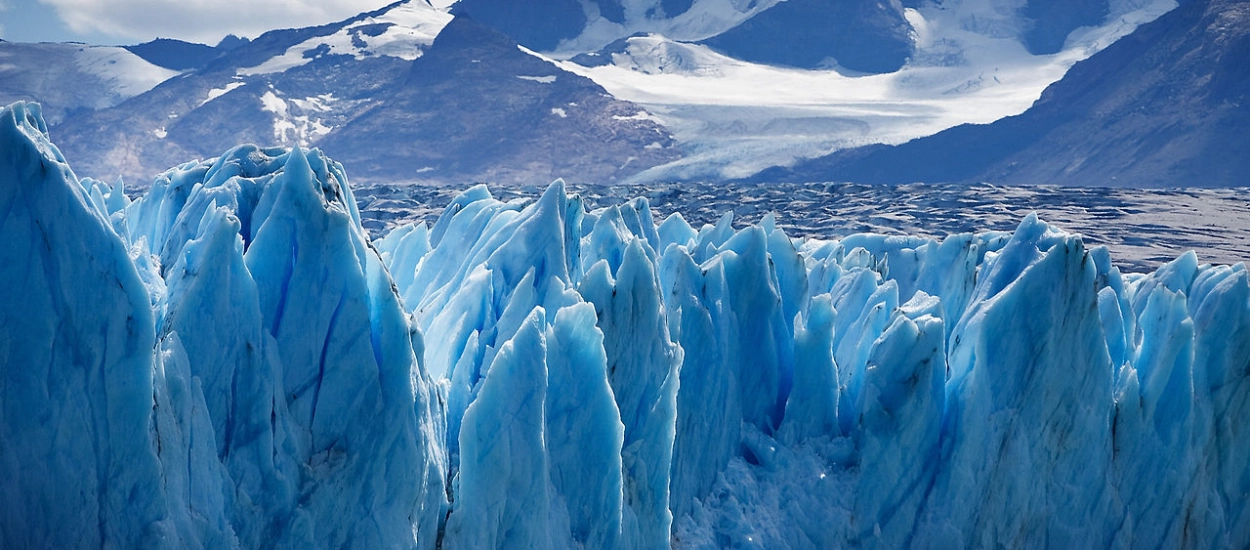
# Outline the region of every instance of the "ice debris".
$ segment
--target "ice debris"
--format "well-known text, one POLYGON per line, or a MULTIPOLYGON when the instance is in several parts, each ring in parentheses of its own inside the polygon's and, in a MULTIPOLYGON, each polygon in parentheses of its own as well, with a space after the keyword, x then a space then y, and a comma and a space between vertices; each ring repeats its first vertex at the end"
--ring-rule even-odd
POLYGON ((1028 216, 1014 233, 955 234, 943 240, 862 234, 829 241, 790 238, 771 219, 736 229, 729 214, 717 224, 694 229, 676 213, 658 222, 645 199, 590 211, 558 181, 534 201, 499 202, 481 185, 462 192, 433 226, 401 226, 373 244, 364 231, 342 167, 315 150, 235 147, 218 158, 173 167, 133 202, 115 185, 76 177, 49 138, 38 105, 17 103, 0 111, 0 351, 0 547, 299 548, 444 548, 1229 547, 1250 539, 1250 285, 1244 265, 1206 266, 1190 253, 1148 275, 1121 274, 1101 249, 1028 216))

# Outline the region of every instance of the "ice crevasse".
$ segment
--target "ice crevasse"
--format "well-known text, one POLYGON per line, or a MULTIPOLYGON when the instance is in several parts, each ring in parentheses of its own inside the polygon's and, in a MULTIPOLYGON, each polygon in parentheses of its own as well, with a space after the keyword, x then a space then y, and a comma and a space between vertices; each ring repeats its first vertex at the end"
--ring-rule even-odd
POLYGON ((171 168, 134 201, 118 186, 75 176, 49 138, 37 104, 18 103, 0 110, 0 507, 0 546, 7 548, 684 548, 1237 547, 1250 543, 1250 294, 1245 266, 1202 265, 1191 252, 1147 275, 1119 273, 1105 250, 1028 216, 1013 233, 989 232, 936 239, 861 234, 834 240, 791 238, 769 216, 757 225, 734 227, 732 216, 696 229, 675 213, 658 223, 644 198, 592 211, 557 181, 535 200, 498 201, 481 185, 460 193, 434 225, 403 226, 373 242, 364 231, 343 167, 314 150, 235 147, 218 158, 171 168))

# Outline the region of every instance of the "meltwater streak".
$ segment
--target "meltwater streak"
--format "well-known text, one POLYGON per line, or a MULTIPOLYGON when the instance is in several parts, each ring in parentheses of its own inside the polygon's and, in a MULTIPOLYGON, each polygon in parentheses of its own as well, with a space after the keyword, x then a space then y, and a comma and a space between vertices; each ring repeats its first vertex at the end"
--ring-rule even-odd
MULTIPOLYGON (((942 238, 951 234, 989 230, 1011 231, 1030 212, 1067 231, 1082 234, 1087 245, 1107 245, 1116 264, 1125 272, 1148 272, 1192 249, 1203 263, 1230 264, 1250 259, 1250 189, 1136 189, 934 184, 870 185, 848 183, 768 184, 675 183, 638 186, 570 185, 570 191, 579 193, 590 208, 622 203, 637 196, 647 197, 658 220, 677 211, 694 226, 715 222, 729 210, 740 224, 755 224, 768 212, 776 212, 778 225, 790 235, 825 239, 866 232, 942 238)), ((364 225, 375 237, 404 222, 424 221, 433 224, 460 188, 365 186, 355 190, 364 225)), ((502 200, 538 197, 543 187, 492 187, 492 192, 502 200)))

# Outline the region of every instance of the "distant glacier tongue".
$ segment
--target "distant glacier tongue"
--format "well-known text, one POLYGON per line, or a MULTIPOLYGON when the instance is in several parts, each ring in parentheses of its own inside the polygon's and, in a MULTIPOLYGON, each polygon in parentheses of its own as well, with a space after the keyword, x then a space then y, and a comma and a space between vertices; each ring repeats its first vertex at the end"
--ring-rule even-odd
POLYGON ((38 105, 18 103, 0 112, 0 355, 0 547, 221 548, 436 548, 1241 547, 1250 543, 1250 285, 1244 265, 1212 266, 1189 253, 1147 275, 1120 274, 1105 250, 1029 216, 1015 230, 928 238, 858 234, 836 240, 790 239, 771 218, 737 229, 730 214, 714 225, 693 228, 678 213, 658 221, 644 198, 590 211, 557 180, 536 200, 499 201, 482 185, 461 192, 432 227, 406 225, 370 242, 342 167, 316 150, 237 147, 219 157, 171 168, 133 202, 117 187, 75 175, 50 140, 38 105))

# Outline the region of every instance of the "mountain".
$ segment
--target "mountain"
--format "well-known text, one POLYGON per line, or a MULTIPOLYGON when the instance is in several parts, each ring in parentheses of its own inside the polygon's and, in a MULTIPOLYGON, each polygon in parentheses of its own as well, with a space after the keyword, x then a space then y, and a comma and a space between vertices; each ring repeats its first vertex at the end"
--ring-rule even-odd
POLYGON ((1024 28, 1023 41, 1030 52, 1038 55, 1053 54, 1062 50, 1067 37, 1078 28, 1096 26, 1104 21, 1111 9, 1109 0, 1028 0, 1022 10, 1024 28))
POLYGON ((448 23, 426 54, 412 63, 408 77, 383 93, 388 100, 355 117, 318 142, 325 151, 354 167, 356 177, 365 179, 418 180, 433 176, 445 181, 540 182, 562 177, 577 181, 612 182, 647 168, 673 160, 679 156, 672 136, 637 106, 613 98, 597 84, 520 50, 511 39, 462 15, 448 23), (373 137, 386 134, 390 146, 379 148, 373 137))
POLYGON ((1062 49, 1068 36, 1078 28, 1104 24, 1111 11, 1109 0, 995 0, 973 3, 951 0, 797 0, 734 2, 711 0, 595 0, 590 2, 525 0, 459 0, 455 9, 507 34, 531 49, 564 57, 595 52, 619 40, 639 34, 657 34, 676 41, 702 43, 733 58, 749 62, 809 69, 836 67, 859 73, 884 73, 896 71, 916 52, 917 30, 905 10, 962 12, 965 16, 958 25, 970 31, 1015 37, 1034 55, 1054 54, 1062 49))
POLYGON ((810 69, 838 65, 854 71, 881 73, 899 69, 915 48, 912 30, 899 1, 857 0, 794 0, 728 3, 711 0, 650 0, 642 2, 625 2, 621 0, 596 0, 592 2, 521 0, 461 0, 454 5, 456 13, 464 13, 511 36, 526 47, 563 56, 591 53, 627 37, 642 34, 658 34, 673 40, 704 43, 729 56, 746 61, 810 69))
POLYGON ((417 548, 421 549, 716 548, 1230 548, 1250 540, 1250 319, 1250 278, 1244 264, 1210 266, 1189 252, 1149 273, 1125 277, 1106 251, 1029 215, 1011 232, 962 233, 938 240, 916 236, 857 234, 835 240, 791 239, 771 217, 735 229, 732 216, 697 230, 676 213, 660 222, 644 197, 592 210, 558 180, 536 197, 504 202, 479 184, 453 198, 433 227, 404 225, 372 242, 363 229, 345 167, 315 150, 242 146, 170 169, 134 201, 107 183, 78 178, 50 138, 37 106, 18 102, 0 110, 0 300, 0 544, 5 548, 417 548))
POLYGON ((910 23, 904 18, 904 5, 897 0, 768 0, 744 2, 713 0, 592 0, 587 2, 526 0, 460 0, 453 5, 456 13, 464 13, 510 36, 527 47, 563 57, 596 51, 615 41, 638 34, 658 34, 677 41, 706 43, 740 60, 813 68, 835 55, 847 65, 871 65, 898 68, 906 58, 913 40, 910 23), (885 46, 887 51, 871 52, 877 46, 885 46))
POLYGON ((787 0, 759 13, 732 29, 701 42, 716 50, 742 60, 760 63, 807 68, 837 66, 864 73, 881 73, 897 71, 915 51, 914 31, 904 16, 903 6, 896 0, 888 2, 876 0, 787 0))
MULTIPOLYGON (((585 27, 587 20, 581 1, 572 0, 536 1, 496 0, 466 0, 455 3, 455 13, 466 15, 504 33, 520 43, 537 51, 552 51, 563 41, 576 37, 585 27)), ((591 3, 606 19, 619 21, 622 8, 613 0, 597 0, 591 3)))
POLYGON ((454 12, 465 14, 512 37, 523 45, 534 50, 563 57, 595 51, 617 40, 640 33, 657 33, 676 40, 688 41, 699 40, 722 33, 776 4, 779 0, 768 0, 745 2, 726 2, 721 0, 592 0, 585 2, 569 0, 460 0, 453 5, 454 12))
POLYGON ((84 75, 74 56, 49 57, 35 45, 24 45, 0 65, 0 86, 12 90, 5 98, 41 100, 59 143, 85 173, 146 184, 156 172, 185 158, 206 158, 240 141, 283 146, 317 146, 350 163, 372 182, 544 181, 559 176, 578 181, 637 182, 735 179, 837 150, 877 143, 898 143, 966 123, 985 123, 1022 112, 1072 65, 1175 6, 1172 0, 919 0, 897 1, 765 0, 600 0, 577 2, 465 0, 437 9, 425 0, 406 0, 329 25, 270 31, 251 41, 228 38, 214 47, 162 39, 118 51, 138 69, 103 71, 105 78, 84 75), (475 25, 458 25, 430 59, 423 58, 453 16, 475 25), (412 123, 381 131, 388 118, 412 123), (381 141, 394 131, 407 145, 381 141), (154 70, 162 78, 138 78, 154 70))
POLYGON ((610 181, 621 170, 637 171, 680 156, 666 130, 639 114, 642 109, 613 99, 599 86, 518 49, 516 43, 485 27, 466 21, 449 26, 452 15, 416 1, 402 2, 331 25, 269 32, 116 107, 81 114, 51 128, 66 152, 85 173, 110 178, 120 175, 143 184, 164 168, 188 158, 206 158, 240 142, 274 145, 322 146, 342 158, 351 158, 369 181, 464 181, 483 180, 530 183, 564 177, 579 181, 610 181), (396 127, 395 120, 411 120, 412 126, 396 127), (433 44, 447 25, 449 35, 433 44), (585 141, 563 139, 583 135, 585 141))
POLYGON ((178 73, 155 65, 120 47, 100 46, 72 43, 17 43, 0 40, 0 103, 5 104, 21 100, 42 102, 46 105, 44 115, 48 121, 54 124, 81 113, 112 107, 125 100, 145 92, 178 73))
POLYGON ((871 183, 932 181, 1118 186, 1246 186, 1250 160, 1250 145, 1242 136, 1250 123, 1250 64, 1250 2, 1231 0, 1192 0, 1163 16, 1076 65, 1026 112, 985 125, 963 125, 897 146, 876 146, 842 151, 784 169, 768 169, 752 178, 761 181, 813 181, 844 180, 871 183))
POLYGON ((211 46, 171 39, 158 38, 152 41, 137 45, 124 47, 129 51, 155 65, 174 70, 181 71, 200 68, 222 53, 211 46))
MULTIPOLYGON (((679 160, 637 174, 632 181, 718 181, 742 178, 774 166, 789 166, 800 160, 873 143, 899 143, 965 123, 986 123, 1024 111, 1074 63, 1089 56, 1176 6, 1171 0, 1069 4, 1004 0, 884 3, 872 7, 851 2, 826 4, 813 0, 760 3, 737 24, 724 17, 712 37, 676 39, 687 28, 674 20, 656 18, 637 25, 641 33, 616 40, 599 49, 569 56, 563 66, 597 81, 616 97, 635 102, 658 116, 673 132, 685 153, 679 160), (853 68, 829 50, 843 39, 849 48, 862 47, 866 56, 853 68), (849 10, 839 21, 842 37, 828 20, 836 9, 849 10), (726 38, 743 37, 725 45, 743 48, 742 52, 710 46, 726 38), (760 50, 757 62, 742 61, 749 51, 760 50), (864 17, 888 12, 895 14, 870 21, 864 17), (873 34, 892 28, 900 33, 873 34), (1051 3, 1064 9, 1045 11, 1051 3)), ((591 33, 621 28, 599 22, 590 24, 583 36, 560 47, 556 55, 567 55, 591 33)), ((695 2, 690 10, 711 7, 695 2)))
POLYGON ((215 47, 173 39, 160 38, 146 43, 124 47, 129 51, 155 65, 177 71, 183 71, 202 68, 211 61, 235 49, 248 41, 233 35, 228 35, 215 47))

